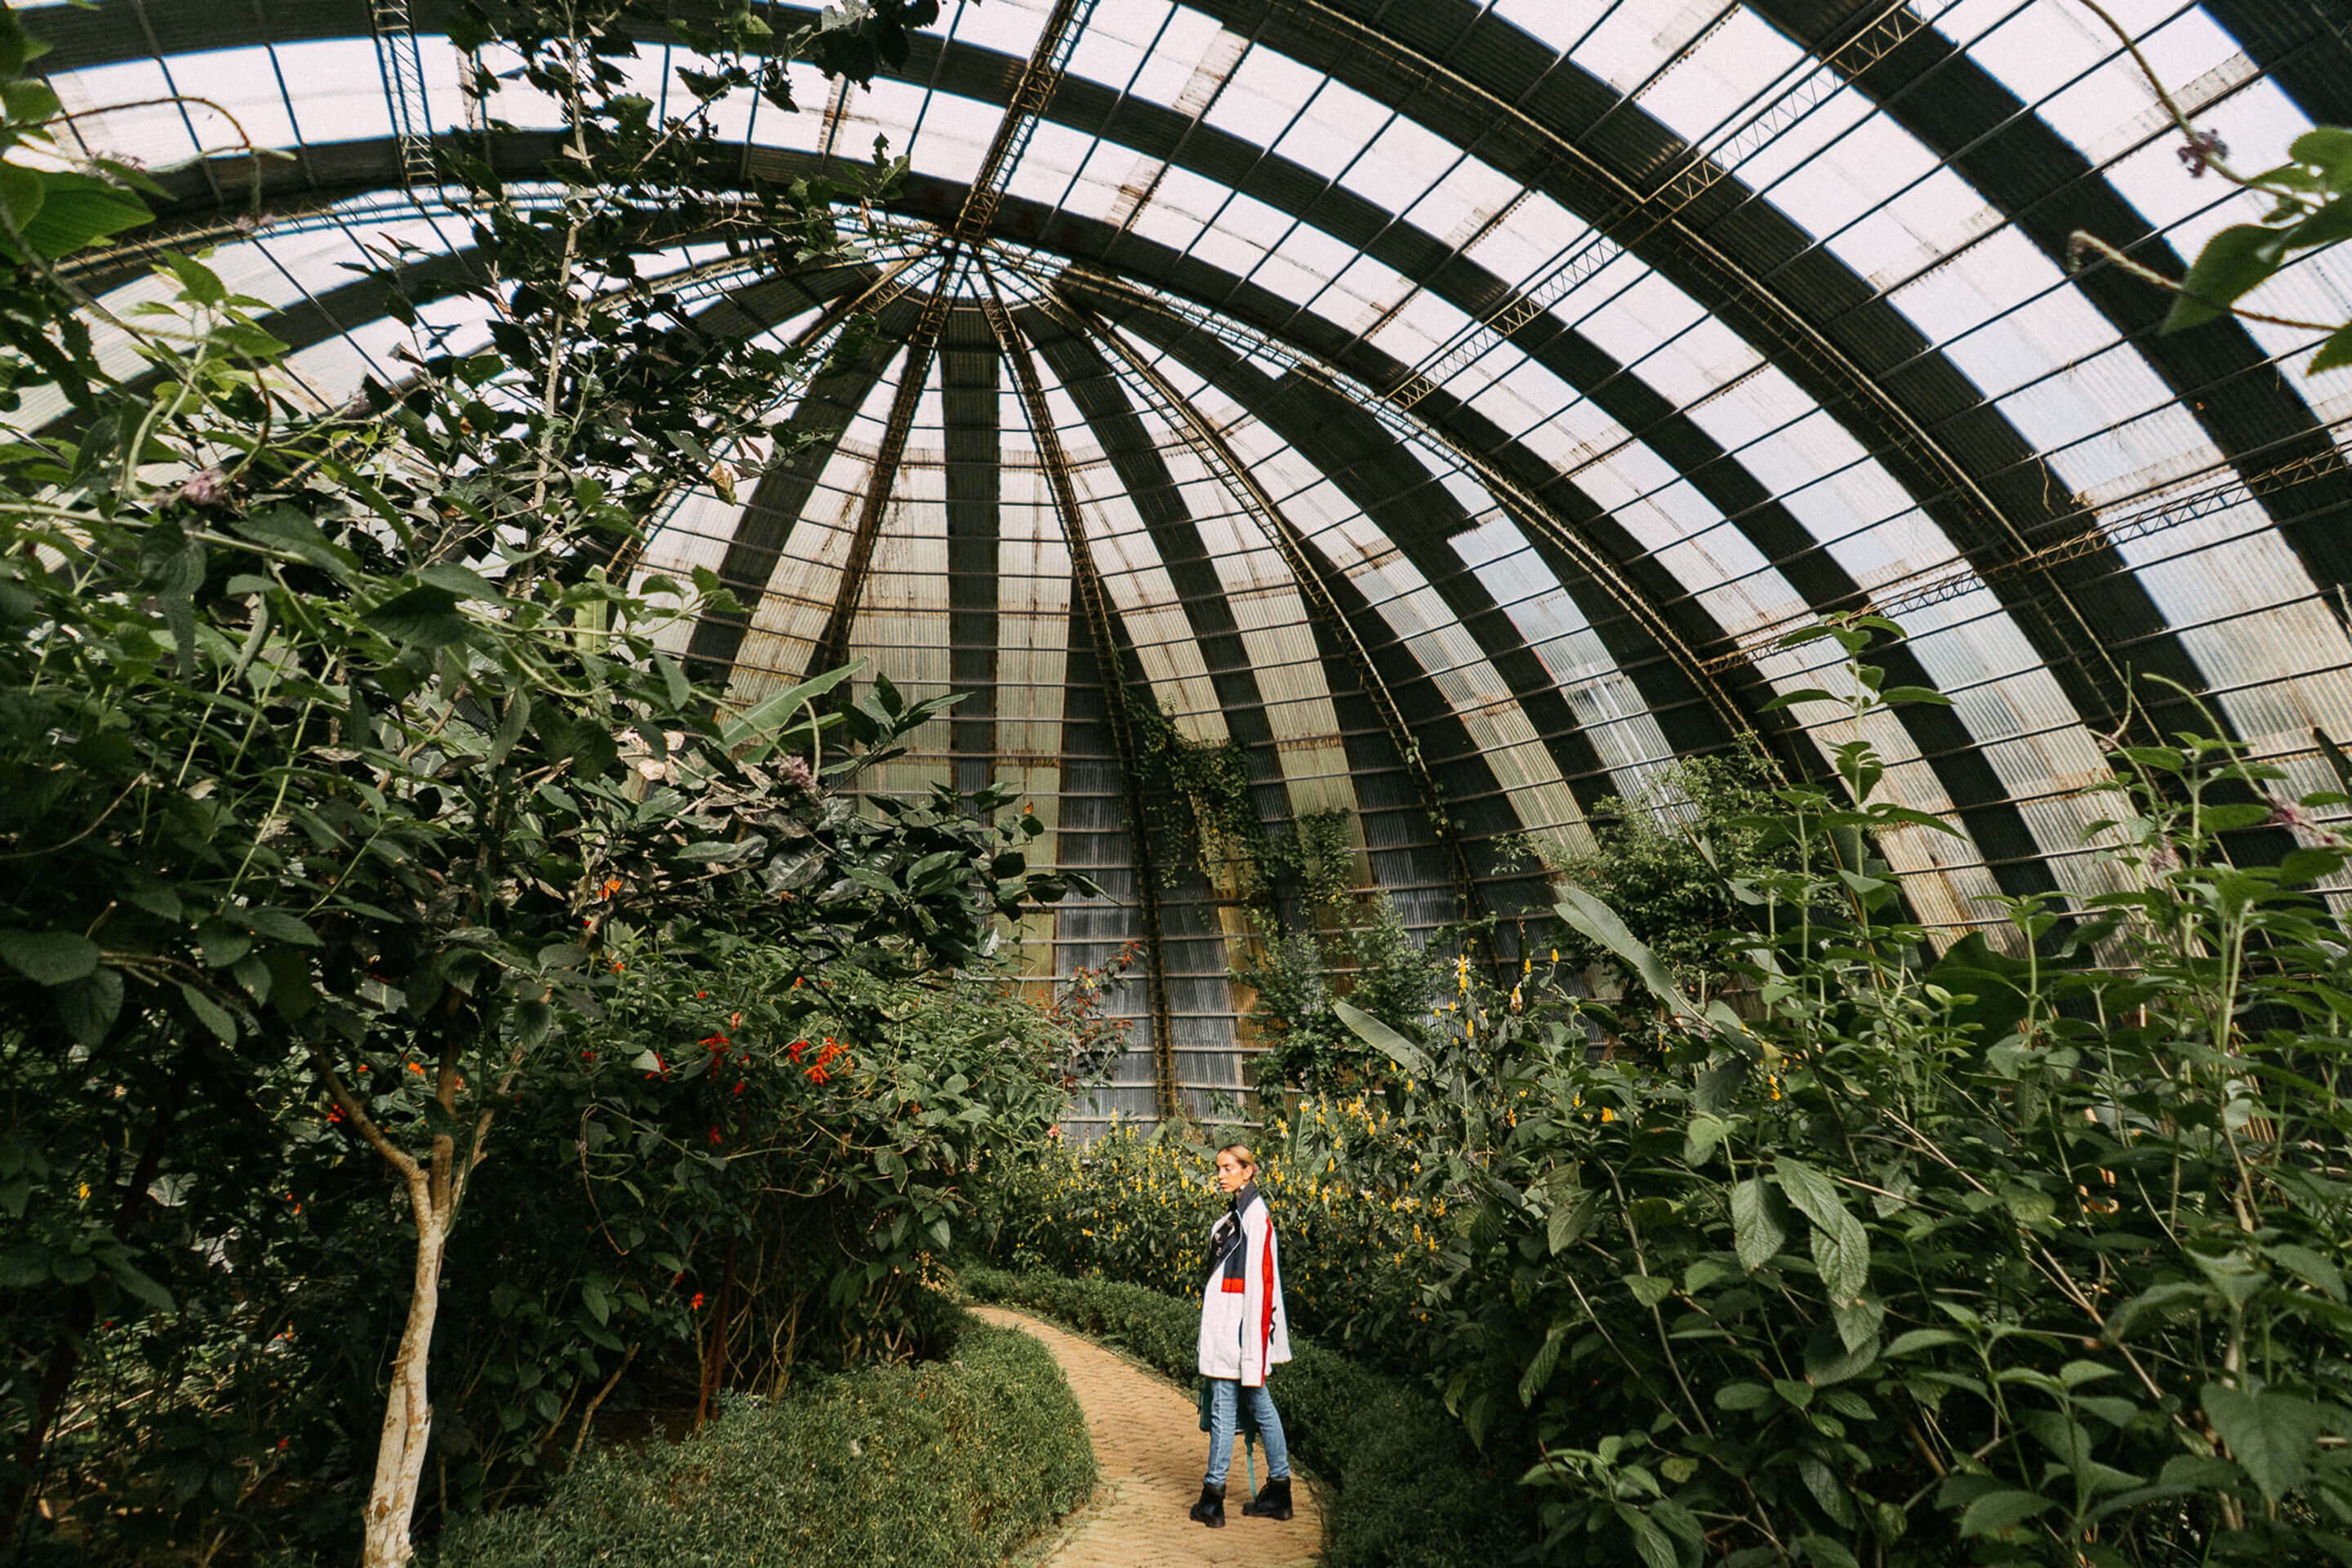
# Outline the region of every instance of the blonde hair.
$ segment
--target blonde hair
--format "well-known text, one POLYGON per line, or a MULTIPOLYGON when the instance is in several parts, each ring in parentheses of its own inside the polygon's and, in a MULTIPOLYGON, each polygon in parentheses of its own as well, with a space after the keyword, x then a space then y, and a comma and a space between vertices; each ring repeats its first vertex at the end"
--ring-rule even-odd
POLYGON ((1254 1171, 1258 1168, 1258 1163, 1250 1146, 1244 1143, 1235 1142, 1222 1147, 1217 1152, 1220 1155, 1232 1154, 1244 1169, 1254 1171))

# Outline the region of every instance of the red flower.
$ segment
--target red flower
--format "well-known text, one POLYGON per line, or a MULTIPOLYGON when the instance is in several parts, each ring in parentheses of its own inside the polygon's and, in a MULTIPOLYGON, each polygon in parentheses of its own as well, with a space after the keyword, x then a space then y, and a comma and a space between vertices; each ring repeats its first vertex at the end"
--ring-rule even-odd
POLYGON ((705 1299, 704 1294, 698 1291, 692 1298, 691 1306, 693 1310, 700 1310, 703 1306, 705 1299))
POLYGON ((796 1064, 801 1060, 803 1053, 807 1047, 809 1042, 803 1039, 796 1042, 788 1048, 788 1056, 796 1064))
POLYGON ((723 1139, 719 1130, 715 1125, 709 1128, 709 1137, 711 1143, 719 1144, 723 1142, 723 1139))
POLYGON ((822 1066, 813 1066, 806 1070, 806 1076, 812 1083, 824 1084, 828 1080, 829 1075, 822 1066))

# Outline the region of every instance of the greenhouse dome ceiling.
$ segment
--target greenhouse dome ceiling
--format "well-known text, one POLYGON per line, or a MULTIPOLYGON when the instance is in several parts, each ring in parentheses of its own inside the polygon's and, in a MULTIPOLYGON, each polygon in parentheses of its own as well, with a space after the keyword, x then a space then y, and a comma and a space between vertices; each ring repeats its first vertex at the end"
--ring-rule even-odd
MULTIPOLYGON (((2069 268, 2077 230, 2175 277, 2211 235, 2264 205, 2198 171, 2133 52, 2081 0, 989 0, 955 5, 867 89, 806 79, 800 113, 744 105, 730 126, 747 178, 865 164, 879 138, 909 171, 892 198, 861 214, 863 259, 786 277, 699 249, 675 259, 710 312, 782 341, 824 343, 861 312, 877 320, 775 411, 820 440, 771 462, 755 449, 657 519, 636 569, 716 572, 746 608, 677 629, 675 649, 742 699, 857 658, 912 694, 971 693, 882 784, 1006 782, 1035 805, 1055 860, 1103 884, 1026 931, 1035 972, 1062 973, 1139 941, 1151 983, 1132 995, 1160 1063, 1103 1104, 1150 1112, 1152 1077, 1196 1096, 1239 1085, 1234 967, 1247 925, 1232 885, 1152 859, 1136 760, 1149 727, 1239 748, 1261 821, 1347 812, 1360 883, 1387 889, 1413 930, 1545 901, 1521 838, 1580 842, 1588 817, 1673 759, 1725 751, 1755 731, 1788 768, 1819 775, 1845 709, 1775 698, 1837 683, 1833 645, 1780 640, 1826 612, 1871 609, 1902 624, 1886 678, 1951 697, 1870 719, 1894 797, 1962 830, 1900 832, 1884 845, 1916 917, 1952 935, 1996 921, 1998 898, 2105 890, 2107 870, 2086 845, 2109 745, 2210 721, 2311 789, 2332 786, 2321 738, 2352 739, 2351 370, 2309 374, 2310 328, 2231 318, 2160 337, 2168 296, 2109 262, 2069 268)), ((163 245, 215 244, 230 286, 271 302, 302 383, 329 403, 399 372, 381 289, 349 270, 395 241, 419 269, 466 266, 467 226, 431 188, 424 137, 467 134, 514 180, 538 178, 560 126, 519 87, 491 105, 506 132, 469 125, 446 3, 115 0, 31 14, 86 147, 171 170, 163 245), (257 165, 233 150, 246 138, 292 155, 257 165)), ((2337 0, 2110 0, 2104 9, 2185 108, 2259 168, 2315 122, 2352 123, 2352 16, 2337 0)), ((2273 318, 2340 322, 2352 313, 2352 258, 2312 252, 2252 298, 2273 318)), ((87 263, 81 283, 119 309, 154 290, 136 254, 87 263)), ((692 59, 649 34, 635 67, 658 100, 692 59)))

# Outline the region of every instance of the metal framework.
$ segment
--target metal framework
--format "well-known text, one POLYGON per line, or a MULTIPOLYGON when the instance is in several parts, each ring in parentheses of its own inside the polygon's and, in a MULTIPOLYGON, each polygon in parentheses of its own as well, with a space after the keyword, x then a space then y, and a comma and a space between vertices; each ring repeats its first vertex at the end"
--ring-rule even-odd
POLYGON ((369 18, 386 101, 400 150, 401 184, 413 193, 431 186, 436 177, 431 148, 431 117, 422 56, 408 0, 369 0, 369 18))
POLYGON ((1171 1118, 1183 1114, 1174 1058, 1173 1022, 1166 979, 1166 948, 1151 827, 1141 790, 1141 770, 1124 692, 1126 664, 1114 632, 1114 611, 1095 560, 1064 448, 1026 342, 992 288, 982 290, 978 300, 1005 360, 1012 365, 1071 562, 1074 585, 1101 682, 1106 720, 1118 754, 1135 863, 1139 911, 1149 963, 1148 983, 1154 1035, 1155 1089, 1160 1115, 1171 1118))

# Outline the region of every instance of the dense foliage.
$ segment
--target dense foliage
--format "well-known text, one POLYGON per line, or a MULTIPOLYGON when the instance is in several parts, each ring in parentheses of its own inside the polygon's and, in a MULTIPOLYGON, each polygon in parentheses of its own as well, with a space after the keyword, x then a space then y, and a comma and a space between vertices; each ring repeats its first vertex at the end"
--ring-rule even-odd
POLYGON ((566 1477, 544 1508, 513 1510, 450 1532, 436 1557, 450 1568, 529 1568, 593 1562, 619 1568, 686 1568, 706 1564, 792 1564, 793 1568, 865 1568, 881 1562, 909 1568, 990 1568, 1092 1494, 1097 1473, 1082 1415, 1049 1352, 1029 1334, 963 1321, 956 1326, 951 1360, 914 1366, 877 1366, 803 1383, 776 1400, 737 1396, 716 1423, 684 1443, 602 1451, 566 1477))
MULTIPOLYGON (((1874 798, 1882 766, 1857 721, 1880 700, 1939 700, 1931 692, 1881 690, 1864 648, 1893 627, 1868 618, 1821 628, 1852 653, 1841 700, 1858 722, 1835 746, 1840 789, 1779 789, 1759 841, 1790 868, 1727 880, 1743 920, 1725 962, 1756 991, 1750 1016, 1696 1000, 1601 901, 1571 889, 1559 916, 1622 962, 1668 1009, 1656 1053, 1600 1052, 1629 1020, 1523 975, 1519 1001, 1474 994, 1451 1034, 1429 1049, 1358 1012, 1349 1020, 1396 1065, 1365 1101, 1377 1137, 1327 1105, 1304 1105, 1275 1155, 1371 1214, 1445 1211, 1430 1256, 1399 1246, 1393 1225, 1362 1245, 1396 1279, 1299 1300, 1325 1334, 1378 1340, 1421 1366, 1470 1429, 1544 1497, 1543 1559, 1561 1563, 2153 1563, 2352 1559, 2345 1283, 2347 1121, 2337 1065, 2352 1022, 2352 944, 2311 884, 2342 872, 2348 851, 2312 816, 2347 796, 2279 797, 2280 773, 2196 736, 2120 752, 2104 845, 2121 889, 2060 913, 2029 900, 2010 930, 1934 954, 1869 846, 1889 830, 1931 825, 1874 798), (2293 828, 2304 844, 2275 867, 2232 866, 2218 836, 2263 823, 2293 828)), ((1070 1184, 1035 1184, 1032 1229, 1108 1276, 1158 1279, 1182 1265, 1201 1215, 1117 1189, 1118 1165, 1070 1184), (1072 1242, 1056 1204, 1085 1204, 1111 1228, 1072 1242)), ((1313 1194, 1292 1193, 1277 1208, 1312 1258, 1313 1194)))
POLYGON ((937 1321, 909 1285, 966 1206, 958 1173, 984 1149, 1040 1135, 1082 1040, 1073 1026, 1004 996, 989 958, 998 921, 1063 887, 1024 858, 1038 826, 995 792, 856 806, 850 790, 944 708, 836 669, 730 714, 656 643, 679 618, 735 613, 713 578, 624 585, 636 528, 667 494, 799 439, 758 421, 819 359, 708 323, 668 279, 704 239, 783 268, 840 258, 829 187, 713 186, 714 107, 739 91, 781 95, 788 59, 868 71, 937 7, 890 2, 785 41, 742 6, 666 36, 704 59, 667 121, 628 90, 628 58, 660 8, 614 4, 464 7, 455 24, 490 120, 508 79, 561 103, 572 126, 545 188, 515 193, 456 142, 437 149, 473 232, 475 265, 427 298, 384 256, 387 308, 415 329, 407 380, 323 410, 277 368, 284 349, 202 258, 164 253, 167 300, 122 320, 83 296, 58 263, 144 217, 138 170, 64 157, 47 89, 18 79, 38 46, 2 12, 0 379, 12 401, 46 384, 74 405, 66 418, 0 447, 0 915, 1 1525, 27 1553, 329 1552, 400 1563, 419 1498, 467 1510, 579 1446, 595 1413, 681 1384, 691 1405, 727 1384, 779 1387, 795 1367, 919 1351, 937 1321), (90 344, 94 321, 141 354, 137 375, 110 378, 90 344), (488 352, 467 353, 446 325, 470 310, 489 319, 488 352))
MULTIPOLYGON (((1272 1383, 1295 1461, 1337 1490, 1324 1491, 1326 1536, 1319 1560, 1328 1568, 1446 1568, 1507 1562, 1530 1532, 1530 1507, 1489 1457, 1480 1455, 1435 1400, 1401 1379, 1373 1372, 1294 1336, 1295 1360, 1276 1370, 1272 1383)), ((977 1298, 1016 1304, 1108 1339, 1188 1387, 1196 1382, 1198 1300, 1103 1279, 968 1266, 958 1272, 958 1283, 977 1298)))
MULTIPOLYGON (((1683 758, 1654 769, 1633 798, 1612 797, 1601 801, 1586 825, 1590 841, 1577 846, 1557 838, 1535 838, 1528 847, 1557 882, 1580 889, 1611 906, 1632 934, 1662 960, 1681 986, 1703 1001, 1722 989, 1736 949, 1723 934, 1747 923, 1743 906, 1732 891, 1735 882, 1790 867, 1784 840, 1768 847, 1766 816, 1774 809, 1777 771, 1759 753, 1683 758)), ((1569 923, 1549 933, 1566 966, 1654 1009, 1660 1003, 1620 955, 1569 923)), ((1364 1009, 1387 1022, 1387 1015, 1369 1005, 1364 1009)))

